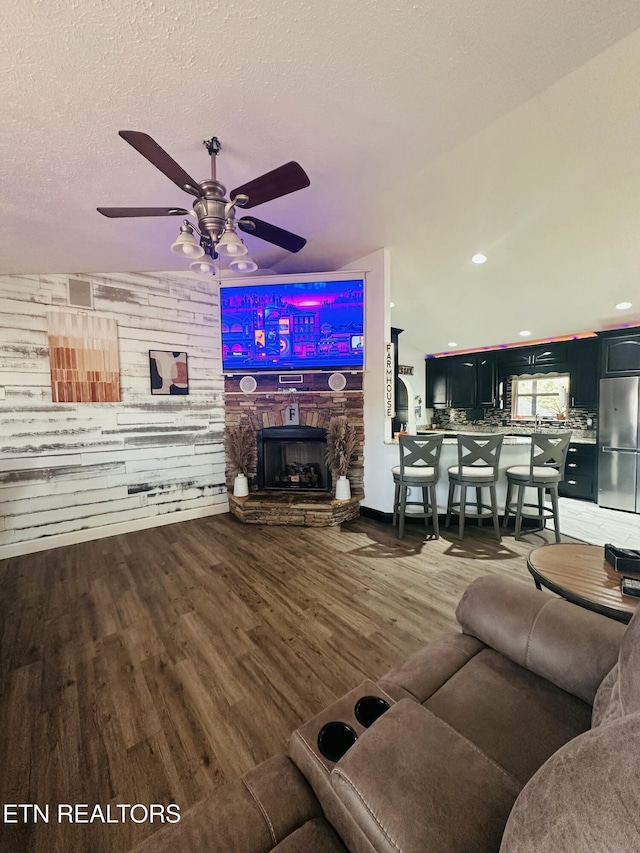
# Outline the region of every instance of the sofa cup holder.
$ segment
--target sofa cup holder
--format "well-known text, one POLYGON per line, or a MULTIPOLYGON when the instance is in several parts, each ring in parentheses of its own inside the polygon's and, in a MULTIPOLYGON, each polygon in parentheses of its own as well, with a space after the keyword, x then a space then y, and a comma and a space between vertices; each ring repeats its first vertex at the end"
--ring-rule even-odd
POLYGON ((333 721, 324 725, 318 734, 317 743, 320 753, 327 759, 333 762, 337 762, 345 755, 348 750, 357 741, 357 733, 351 726, 346 723, 338 721, 333 721))
POLYGON ((356 703, 354 709, 354 714, 356 719, 364 728, 368 728, 372 724, 390 708, 389 703, 381 697, 371 695, 360 698, 356 703))

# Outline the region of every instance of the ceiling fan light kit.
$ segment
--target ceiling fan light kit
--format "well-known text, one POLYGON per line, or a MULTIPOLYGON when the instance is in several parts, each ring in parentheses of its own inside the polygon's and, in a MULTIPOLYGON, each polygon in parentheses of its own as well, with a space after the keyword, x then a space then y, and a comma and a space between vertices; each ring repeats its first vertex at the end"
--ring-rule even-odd
POLYGON ((193 258, 203 257, 205 253, 204 248, 196 241, 193 228, 187 220, 186 219, 180 229, 179 235, 171 247, 171 251, 177 254, 193 258))
POLYGON ((259 267, 248 254, 248 250, 238 233, 236 228, 292 252, 299 252, 307 242, 304 238, 266 222, 250 217, 236 219, 235 212, 237 207, 250 208, 304 188, 310 185, 309 178, 298 163, 292 161, 241 186, 230 193, 230 201, 225 197, 226 189, 216 178, 216 158, 222 147, 216 137, 203 141, 211 158, 211 179, 197 183, 147 134, 136 131, 119 131, 119 135, 184 191, 195 197, 192 212, 181 208, 97 208, 98 212, 109 218, 156 216, 194 215, 198 220, 197 226, 185 219, 171 248, 174 253, 196 260, 189 265, 191 269, 200 272, 216 272, 216 265, 211 262, 219 256, 229 260, 228 267, 232 272, 246 273, 254 271, 259 267), (206 255, 212 260, 197 261, 206 255), (199 243, 193 232, 199 235, 199 243))

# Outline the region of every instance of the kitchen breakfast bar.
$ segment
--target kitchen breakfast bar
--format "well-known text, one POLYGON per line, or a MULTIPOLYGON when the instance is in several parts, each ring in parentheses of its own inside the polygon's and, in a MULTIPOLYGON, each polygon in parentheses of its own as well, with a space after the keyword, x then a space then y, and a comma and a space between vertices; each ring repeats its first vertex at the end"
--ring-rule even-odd
MULTIPOLYGON (((496 489, 499 512, 503 515, 507 488, 506 469, 513 466, 523 465, 528 466, 530 459, 531 437, 526 434, 505 433, 499 461, 499 473, 496 489)), ((450 430, 432 430, 422 433, 419 429, 417 434, 445 434, 440 459, 440 471, 436 491, 439 515, 446 513, 449 481, 447 472, 449 467, 457 465, 457 433, 450 430)), ((388 475, 389 489, 385 501, 385 511, 393 512, 393 480, 390 469, 399 464, 399 441, 395 439, 385 442, 384 453, 384 462, 388 475)), ((571 445, 582 444, 595 445, 595 434, 590 431, 573 431, 571 445)), ((498 433, 502 430, 460 430, 460 433, 475 435, 486 435, 498 433)), ((540 430, 551 435, 565 431, 559 430, 540 430)), ((411 515, 411 510, 407 508, 407 515, 411 515)))

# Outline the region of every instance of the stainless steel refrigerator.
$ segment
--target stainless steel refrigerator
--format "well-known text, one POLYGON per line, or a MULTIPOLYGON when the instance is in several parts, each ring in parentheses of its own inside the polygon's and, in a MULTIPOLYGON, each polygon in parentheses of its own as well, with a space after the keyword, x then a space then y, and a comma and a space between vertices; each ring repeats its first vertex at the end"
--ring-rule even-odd
POLYGON ((606 378, 600 381, 598 485, 598 502, 600 506, 640 513, 640 377, 606 378))

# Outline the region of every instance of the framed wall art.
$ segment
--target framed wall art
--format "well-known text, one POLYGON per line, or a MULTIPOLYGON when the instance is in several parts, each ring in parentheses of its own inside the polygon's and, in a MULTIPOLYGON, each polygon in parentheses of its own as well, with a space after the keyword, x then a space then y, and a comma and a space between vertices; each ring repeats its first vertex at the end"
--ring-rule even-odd
POLYGON ((180 351, 169 351, 149 350, 151 395, 188 395, 189 391, 187 353, 180 351))

